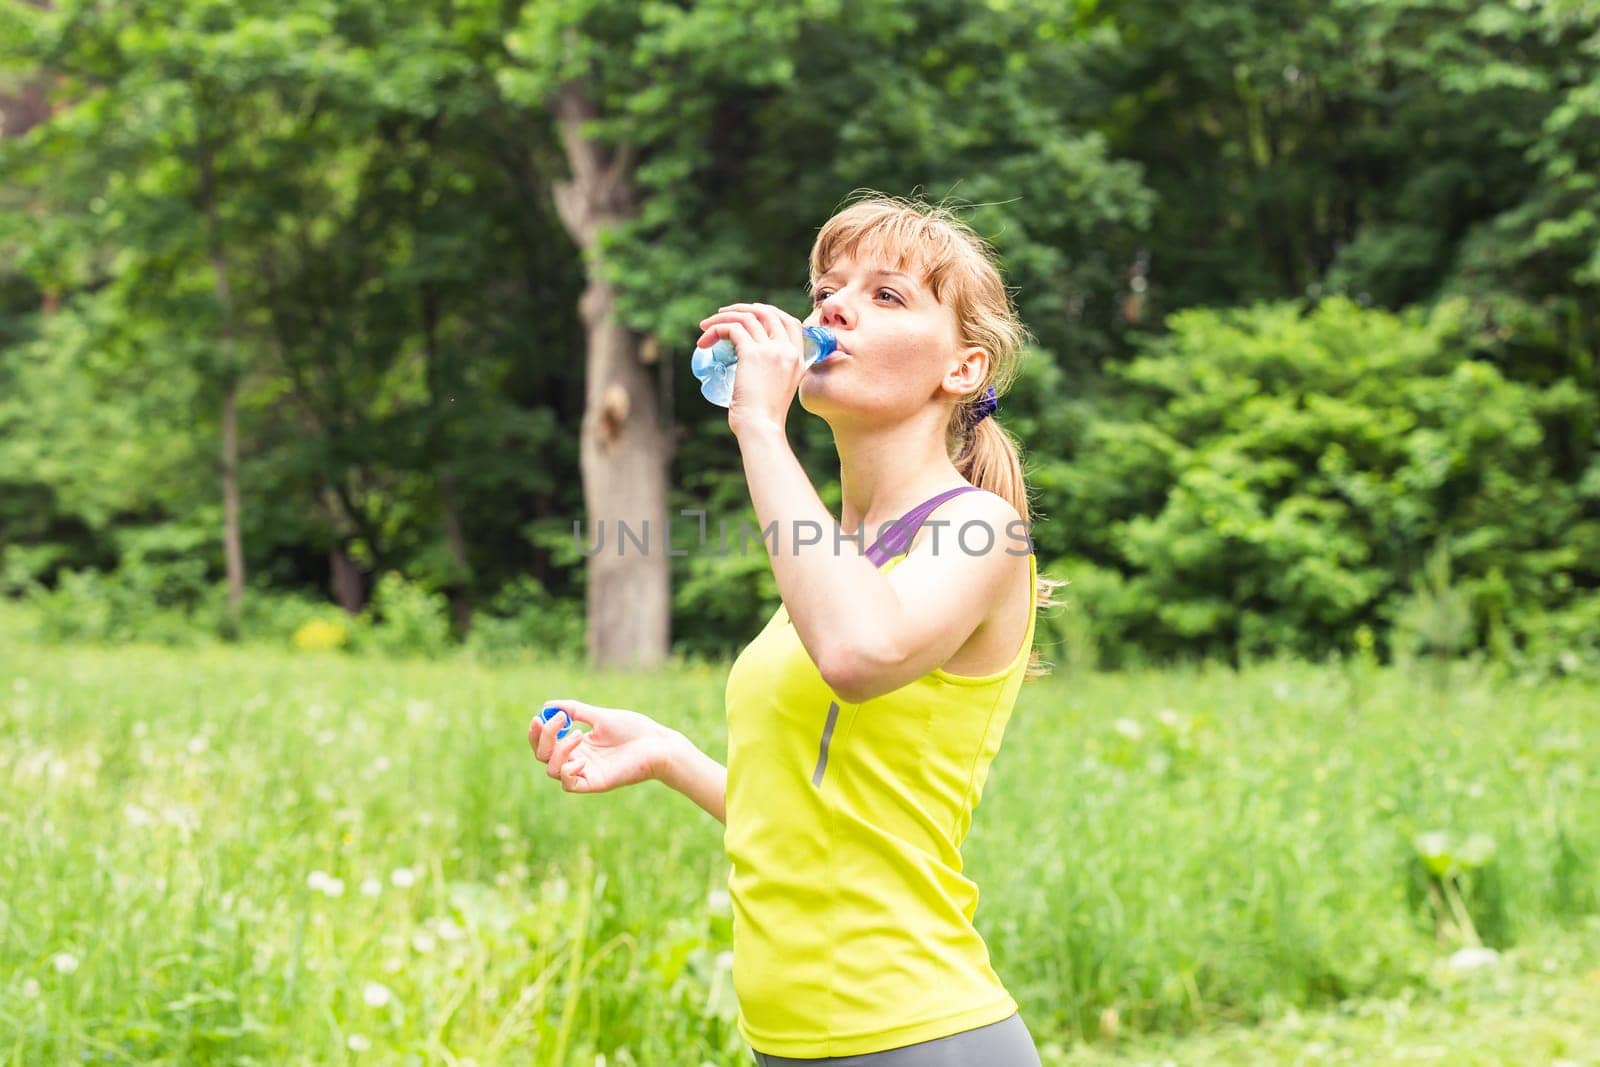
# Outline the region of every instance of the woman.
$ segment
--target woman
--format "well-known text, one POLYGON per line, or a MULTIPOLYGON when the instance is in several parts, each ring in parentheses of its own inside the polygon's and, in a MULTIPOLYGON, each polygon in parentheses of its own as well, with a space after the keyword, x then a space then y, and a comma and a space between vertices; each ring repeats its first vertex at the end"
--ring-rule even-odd
POLYGON ((972 924, 979 889, 962 875, 961 847, 1023 679, 1038 669, 1031 656, 1035 615, 1057 583, 1039 577, 1026 530, 1028 500, 1016 447, 990 416, 1016 371, 1024 334, 988 247, 943 208, 872 195, 846 208, 823 226, 810 255, 813 309, 804 324, 831 327, 839 351, 809 368, 802 363, 802 322, 769 304, 731 304, 702 322, 701 346, 731 339, 740 355, 728 420, 738 442, 761 531, 778 528, 768 552, 783 604, 732 666, 727 686, 728 764, 723 769, 679 733, 635 712, 553 700, 567 714, 529 727, 534 753, 569 792, 600 792, 653 777, 684 793, 726 825, 740 1029, 762 1067, 802 1062, 887 1067, 982 1064, 986 1067, 1037 1067, 1035 1046, 972 924), (796 393, 803 408, 829 422, 840 458, 842 514, 836 525, 787 443, 784 423, 796 393), (554 740, 569 717, 593 729, 554 740))

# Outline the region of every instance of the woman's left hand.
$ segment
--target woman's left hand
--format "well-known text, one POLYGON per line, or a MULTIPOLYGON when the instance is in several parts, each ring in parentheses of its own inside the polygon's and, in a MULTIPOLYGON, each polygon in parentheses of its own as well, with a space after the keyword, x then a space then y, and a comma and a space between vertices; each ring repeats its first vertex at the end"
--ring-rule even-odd
POLYGON ((801 320, 770 304, 740 303, 724 307, 700 323, 704 331, 696 347, 708 347, 724 337, 734 344, 739 360, 729 412, 729 424, 736 434, 744 427, 767 423, 784 428, 788 412, 807 368, 803 363, 804 343, 801 320))

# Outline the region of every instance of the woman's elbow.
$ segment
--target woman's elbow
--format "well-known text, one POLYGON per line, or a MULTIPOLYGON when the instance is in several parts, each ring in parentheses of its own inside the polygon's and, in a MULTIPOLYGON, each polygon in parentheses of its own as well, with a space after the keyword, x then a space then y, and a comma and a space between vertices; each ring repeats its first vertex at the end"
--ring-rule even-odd
POLYGON ((896 661, 894 650, 886 648, 865 650, 859 648, 852 650, 841 650, 818 665, 824 682, 844 703, 859 704, 890 691, 894 688, 891 679, 896 661))

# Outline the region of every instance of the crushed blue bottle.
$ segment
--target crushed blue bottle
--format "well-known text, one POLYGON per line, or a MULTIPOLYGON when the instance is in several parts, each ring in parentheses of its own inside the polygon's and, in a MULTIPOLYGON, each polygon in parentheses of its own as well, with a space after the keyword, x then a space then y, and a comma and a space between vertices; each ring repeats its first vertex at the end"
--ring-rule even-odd
MULTIPOLYGON (((695 348, 691 361, 691 370, 700 382, 702 395, 711 402, 726 408, 731 402, 737 365, 737 354, 733 343, 723 338, 709 348, 695 348)), ((803 359, 807 367, 826 359, 837 349, 837 340, 832 330, 826 327, 807 326, 802 328, 804 339, 803 359)))

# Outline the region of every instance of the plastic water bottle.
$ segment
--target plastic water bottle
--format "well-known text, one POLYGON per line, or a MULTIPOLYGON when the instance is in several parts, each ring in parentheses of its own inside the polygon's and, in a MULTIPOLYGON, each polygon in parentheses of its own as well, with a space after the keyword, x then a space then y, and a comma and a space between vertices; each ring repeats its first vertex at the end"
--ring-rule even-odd
MULTIPOLYGON (((733 391, 737 360, 736 349, 731 341, 723 338, 709 348, 696 348, 691 359, 691 370, 700 381, 702 394, 711 402, 723 407, 729 407, 733 391)), ((828 327, 806 326, 802 328, 804 340, 803 361, 808 368, 814 363, 828 358, 837 348, 836 336, 828 327)))

